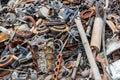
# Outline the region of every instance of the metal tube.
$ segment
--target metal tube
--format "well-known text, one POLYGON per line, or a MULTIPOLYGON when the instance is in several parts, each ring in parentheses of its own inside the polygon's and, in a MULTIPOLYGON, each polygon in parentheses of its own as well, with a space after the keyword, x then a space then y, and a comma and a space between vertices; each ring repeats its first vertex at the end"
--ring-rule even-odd
POLYGON ((91 47, 93 47, 98 53, 100 51, 101 45, 102 31, 104 25, 102 24, 104 23, 102 19, 103 18, 97 17, 96 16, 95 20, 92 33, 91 43, 91 47))

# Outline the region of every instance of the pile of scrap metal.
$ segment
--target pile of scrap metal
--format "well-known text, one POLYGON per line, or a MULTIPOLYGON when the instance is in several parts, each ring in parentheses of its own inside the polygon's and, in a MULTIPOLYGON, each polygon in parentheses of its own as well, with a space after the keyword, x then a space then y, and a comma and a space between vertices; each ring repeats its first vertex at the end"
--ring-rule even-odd
POLYGON ((120 62, 120 0, 0 0, 0 80, 120 80, 120 66, 119 68, 120 62))

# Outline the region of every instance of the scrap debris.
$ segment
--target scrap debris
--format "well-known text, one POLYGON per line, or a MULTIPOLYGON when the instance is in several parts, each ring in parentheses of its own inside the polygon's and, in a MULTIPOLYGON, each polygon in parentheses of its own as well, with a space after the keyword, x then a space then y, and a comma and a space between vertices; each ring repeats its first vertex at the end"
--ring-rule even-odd
POLYGON ((120 0, 0 0, 0 80, 120 80, 120 75, 119 71, 120 71, 119 65, 120 65, 120 0))

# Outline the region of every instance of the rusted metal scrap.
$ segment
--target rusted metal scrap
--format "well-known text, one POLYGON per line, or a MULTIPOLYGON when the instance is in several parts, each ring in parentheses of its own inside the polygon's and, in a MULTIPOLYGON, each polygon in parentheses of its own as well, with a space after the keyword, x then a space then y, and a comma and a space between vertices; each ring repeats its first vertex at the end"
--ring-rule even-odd
POLYGON ((0 80, 40 80, 120 80, 120 75, 118 71, 120 70, 119 66, 120 62, 120 9, 119 0, 0 0, 0 80))
POLYGON ((12 63, 14 59, 14 55, 12 54, 8 55, 3 55, 5 56, 1 57, 0 62, 0 67, 6 67, 12 63))
POLYGON ((96 80, 101 80, 101 78, 100 74, 98 70, 98 67, 97 66, 94 58, 91 50, 89 44, 85 35, 85 34, 81 21, 79 17, 78 16, 76 20, 75 18, 75 21, 77 25, 77 27, 79 31, 83 44, 84 42, 84 47, 86 51, 86 54, 90 63, 92 71, 93 71, 93 75, 96 80))

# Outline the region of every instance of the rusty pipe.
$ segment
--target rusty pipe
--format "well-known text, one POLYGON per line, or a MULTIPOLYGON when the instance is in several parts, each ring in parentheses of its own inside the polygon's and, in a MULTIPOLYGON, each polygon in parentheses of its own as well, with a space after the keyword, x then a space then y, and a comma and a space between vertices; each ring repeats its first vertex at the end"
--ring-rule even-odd
POLYGON ((103 20, 101 19, 103 18, 97 17, 96 16, 95 20, 92 33, 91 43, 91 47, 93 47, 98 53, 100 51, 101 45, 102 32, 104 24, 103 20))
MULTIPOLYGON (((96 15, 93 27, 92 35, 91 42, 91 47, 94 48, 92 49, 97 51, 95 52, 99 52, 101 50, 101 46, 102 34, 104 25, 104 21, 101 17, 99 13, 99 7, 101 7, 103 9, 103 8, 98 1, 97 3, 96 1, 96 15)), ((105 11, 103 11, 103 12, 104 12, 105 11)))

